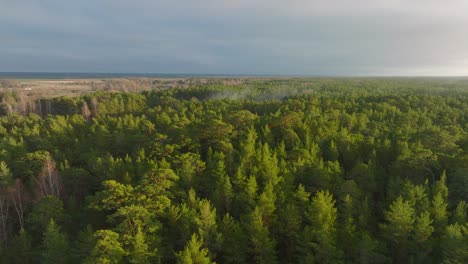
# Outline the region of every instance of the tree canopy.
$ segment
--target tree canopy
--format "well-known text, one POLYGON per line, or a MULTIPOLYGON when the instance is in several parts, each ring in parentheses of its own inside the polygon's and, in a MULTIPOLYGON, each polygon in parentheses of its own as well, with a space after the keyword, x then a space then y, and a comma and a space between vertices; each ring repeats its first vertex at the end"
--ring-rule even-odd
POLYGON ((9 93, 0 95, 0 248, 0 262, 9 263, 468 263, 468 83, 466 79, 382 78, 303 78, 259 79, 251 78, 236 84, 218 81, 203 84, 198 82, 183 88, 157 89, 141 92, 100 91, 80 96, 45 99, 35 102, 37 106, 22 110, 19 97, 9 93))

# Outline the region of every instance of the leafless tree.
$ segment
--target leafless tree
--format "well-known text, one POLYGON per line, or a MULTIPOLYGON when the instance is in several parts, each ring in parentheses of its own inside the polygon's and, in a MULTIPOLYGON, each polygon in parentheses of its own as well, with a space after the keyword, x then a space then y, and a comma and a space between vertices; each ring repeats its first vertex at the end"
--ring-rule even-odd
POLYGON ((49 156, 48 156, 44 163, 43 169, 36 179, 36 183, 39 188, 39 193, 40 197, 48 196, 51 195, 60 198, 63 187, 62 183, 61 178, 57 170, 55 161, 49 156))
POLYGON ((45 103, 46 110, 46 114, 51 114, 52 112, 52 105, 51 100, 46 100, 45 103))
POLYGON ((25 228, 24 227, 24 220, 25 198, 25 189, 23 184, 20 179, 16 179, 14 185, 10 186, 8 189, 9 199, 13 205, 18 217, 18 221, 21 229, 25 228))
POLYGON ((98 102, 96 98, 92 98, 90 104, 91 102, 91 110, 92 116, 96 116, 98 112, 98 102))
POLYGON ((0 191, 0 242, 3 243, 7 240, 8 236, 8 220, 9 216, 10 202, 6 191, 7 190, 2 188, 0 191))
POLYGON ((90 111, 87 103, 85 102, 84 102, 81 108, 81 112, 84 118, 85 118, 88 122, 91 116, 91 111, 90 111))

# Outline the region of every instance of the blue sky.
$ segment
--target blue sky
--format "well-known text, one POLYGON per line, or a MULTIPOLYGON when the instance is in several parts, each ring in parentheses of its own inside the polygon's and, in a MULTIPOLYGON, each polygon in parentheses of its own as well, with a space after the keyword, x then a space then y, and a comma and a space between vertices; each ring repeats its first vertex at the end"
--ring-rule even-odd
POLYGON ((0 71, 69 72, 126 72, 171 73, 251 74, 339 75, 468 75, 468 1, 460 0, 443 1, 437 0, 282 0, 174 0, 170 1, 152 0, 82 0, 78 1, 60 0, 0 0, 0 71))

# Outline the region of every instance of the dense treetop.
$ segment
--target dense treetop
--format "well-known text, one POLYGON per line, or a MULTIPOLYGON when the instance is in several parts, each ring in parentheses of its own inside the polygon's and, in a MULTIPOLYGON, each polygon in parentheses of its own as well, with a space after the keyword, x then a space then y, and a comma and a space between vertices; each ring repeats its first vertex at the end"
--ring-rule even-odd
POLYGON ((355 78, 315 78, 311 79, 249 79, 241 82, 197 84, 188 87, 152 90, 140 93, 101 91, 77 97, 62 97, 25 103, 20 94, 9 92, 1 93, 0 140, 0 254, 2 263, 344 263, 468 263, 468 80, 436 78, 365 79, 355 78))

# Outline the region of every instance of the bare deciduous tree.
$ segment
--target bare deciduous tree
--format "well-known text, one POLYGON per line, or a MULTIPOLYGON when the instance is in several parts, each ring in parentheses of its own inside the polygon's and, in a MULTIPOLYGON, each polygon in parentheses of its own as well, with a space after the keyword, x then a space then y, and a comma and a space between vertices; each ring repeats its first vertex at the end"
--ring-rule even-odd
POLYGON ((20 179, 16 179, 14 184, 8 188, 9 199, 13 205, 18 217, 18 221, 21 229, 25 228, 24 227, 24 220, 25 198, 25 193, 24 186, 20 179))
POLYGON ((8 223, 10 204, 6 190, 2 188, 0 191, 0 242, 3 244, 6 240, 7 242, 8 234, 8 223))
POLYGON ((96 98, 92 98, 90 104, 91 102, 91 110, 92 116, 96 116, 98 112, 98 102, 96 98))
POLYGON ((85 102, 84 102, 81 108, 81 112, 84 118, 85 118, 88 122, 91 116, 91 111, 90 111, 87 103, 85 102))
POLYGON ((49 155, 45 161, 44 160, 44 165, 42 170, 36 179, 36 183, 39 188, 39 193, 40 197, 51 195, 60 198, 63 187, 62 183, 61 178, 57 170, 55 161, 49 155))

